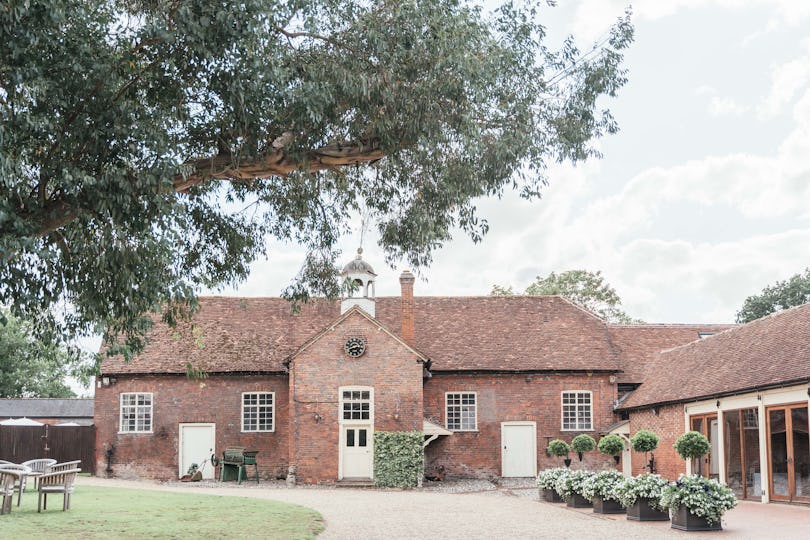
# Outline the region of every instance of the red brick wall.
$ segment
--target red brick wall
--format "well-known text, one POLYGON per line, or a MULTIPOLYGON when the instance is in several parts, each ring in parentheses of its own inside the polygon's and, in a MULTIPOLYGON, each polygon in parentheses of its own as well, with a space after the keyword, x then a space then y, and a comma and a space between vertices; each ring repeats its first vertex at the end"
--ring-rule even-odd
MULTIPOLYGON (((656 416, 651 409, 635 411, 630 414, 630 437, 643 428, 652 431, 658 435, 660 439, 658 447, 654 452, 656 472, 671 480, 677 479, 678 475, 686 472, 686 466, 684 461, 675 451, 673 446, 678 437, 684 433, 684 417, 682 405, 669 405, 671 406, 660 407, 656 416)), ((647 471, 644 453, 632 452, 632 473, 636 475, 647 471)))
POLYGON ((98 475, 105 475, 106 463, 105 453, 110 444, 114 444, 113 472, 114 476, 136 478, 142 477, 166 480, 178 478, 179 423, 216 423, 216 451, 219 457, 226 446, 243 446, 260 451, 257 457, 262 477, 275 477, 280 470, 286 474, 288 452, 286 421, 288 414, 288 384, 286 375, 212 376, 201 381, 188 379, 185 375, 164 375, 160 376, 118 376, 116 384, 96 389, 94 414, 97 431, 96 458, 98 475), (119 434, 119 395, 124 392, 153 392, 153 434, 119 434), (275 432, 241 433, 241 393, 250 391, 275 392, 275 432))
MULTIPOLYGON (((426 468, 444 466, 449 475, 473 477, 493 477, 501 475, 501 421, 535 421, 537 429, 538 470, 548 467, 561 466, 561 459, 546 456, 545 449, 549 440, 557 438, 570 442, 579 432, 561 432, 561 392, 565 390, 592 390, 594 431, 587 432, 597 440, 600 432, 615 421, 612 409, 618 387, 610 382, 607 374, 488 374, 436 374, 424 383, 425 417, 445 427, 445 392, 475 391, 478 398, 478 432, 457 432, 450 436, 441 436, 426 447, 426 468)), ((575 453, 571 455, 573 468, 600 469, 613 466, 613 460, 594 451, 585 454, 584 461, 579 462, 575 453)))
POLYGON ((423 365, 417 361, 417 356, 398 341, 360 314, 353 314, 339 325, 322 336, 296 357, 291 366, 290 387, 296 389, 290 392, 291 461, 296 467, 297 481, 305 483, 333 482, 338 479, 339 447, 339 388, 343 386, 372 386, 374 393, 374 431, 410 431, 422 429, 422 377, 423 365), (348 336, 361 335, 366 337, 367 347, 365 354, 357 359, 349 358, 342 349, 348 336))

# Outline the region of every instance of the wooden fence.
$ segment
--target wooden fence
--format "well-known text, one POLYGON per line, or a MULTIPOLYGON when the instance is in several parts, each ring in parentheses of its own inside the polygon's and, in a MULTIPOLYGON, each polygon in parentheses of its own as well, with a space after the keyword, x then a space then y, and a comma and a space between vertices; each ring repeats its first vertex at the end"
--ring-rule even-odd
POLYGON ((95 426, 44 426, 0 426, 0 459, 18 463, 32 459, 45 458, 55 459, 59 462, 82 460, 81 467, 82 471, 95 474, 95 446, 96 430, 95 426))

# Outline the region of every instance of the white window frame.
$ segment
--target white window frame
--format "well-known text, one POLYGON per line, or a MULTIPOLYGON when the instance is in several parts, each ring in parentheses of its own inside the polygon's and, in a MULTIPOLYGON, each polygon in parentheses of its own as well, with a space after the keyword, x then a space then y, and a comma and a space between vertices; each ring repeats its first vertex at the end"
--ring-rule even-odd
POLYGON ((119 395, 119 434, 152 433, 154 428, 154 395, 150 392, 121 392, 119 395), (129 424, 124 422, 125 408, 128 410, 135 409, 131 412, 135 414, 135 425, 136 429, 125 429, 129 424), (147 411, 149 415, 149 429, 137 430, 138 418, 147 411), (139 396, 148 396, 149 400, 149 405, 138 405, 139 396), (125 396, 135 396, 135 405, 124 404, 125 396))
POLYGON ((565 390, 560 393, 561 415, 561 431, 594 431, 593 391, 585 390, 565 390), (580 406, 578 397, 582 394, 587 394, 589 403, 589 414, 590 426, 586 428, 581 426, 581 422, 579 415, 578 407, 580 406), (565 404, 565 394, 575 394, 574 414, 575 427, 565 427, 566 419, 565 411, 567 406, 572 407, 565 404))
MULTIPOLYGON (((476 391, 452 391, 450 392, 445 392, 445 428, 454 432, 474 432, 478 431, 478 416, 477 412, 479 400, 476 391), (449 411, 450 405, 448 401, 450 395, 459 395, 457 396, 472 395, 474 399, 473 409, 474 413, 474 428, 467 428, 459 427, 458 429, 450 427, 449 421, 450 419, 449 411)), ((459 417, 459 425, 463 427, 463 418, 459 417)), ((466 405, 460 403, 457 405, 452 406, 461 408, 466 405)))
MULTIPOLYGON (((374 424, 374 391, 373 387, 365 386, 343 386, 338 388, 338 414, 339 424, 374 424), (369 397, 368 401, 369 405, 369 419, 344 419, 343 415, 344 411, 344 403, 349 401, 354 402, 354 400, 345 400, 343 394, 345 392, 355 392, 357 391, 361 392, 365 391, 369 392, 369 397)), ((365 401, 361 399, 360 402, 365 401)))
POLYGON ((246 433, 269 433, 275 431, 276 419, 276 405, 275 392, 265 391, 250 391, 248 392, 242 392, 240 400, 241 432, 246 433), (271 400, 270 411, 271 419, 270 423, 271 425, 269 429, 264 429, 260 428, 259 415, 261 409, 267 407, 266 405, 259 405, 258 400, 260 395, 269 395, 271 400), (256 408, 257 418, 257 429, 246 429, 245 422, 245 417, 246 407, 256 408), (257 395, 257 404, 246 406, 244 398, 248 395, 257 395))

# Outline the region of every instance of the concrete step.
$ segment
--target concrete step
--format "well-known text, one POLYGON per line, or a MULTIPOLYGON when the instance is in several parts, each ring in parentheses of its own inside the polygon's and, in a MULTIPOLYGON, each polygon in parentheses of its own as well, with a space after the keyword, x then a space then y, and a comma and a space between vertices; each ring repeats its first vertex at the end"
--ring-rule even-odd
POLYGON ((366 478, 344 478, 336 482, 336 487, 343 488, 371 488, 375 487, 374 481, 366 478))

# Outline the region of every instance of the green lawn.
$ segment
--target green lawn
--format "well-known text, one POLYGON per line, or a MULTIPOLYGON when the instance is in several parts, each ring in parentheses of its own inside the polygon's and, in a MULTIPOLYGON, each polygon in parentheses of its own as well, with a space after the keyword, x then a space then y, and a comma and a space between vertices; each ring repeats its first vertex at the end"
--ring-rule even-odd
POLYGON ((0 515, 0 538, 48 538, 71 539, 112 538, 179 538, 210 539, 239 538, 311 539, 323 530, 322 518, 316 511, 299 506, 272 501, 236 497, 126 489, 78 486, 71 499, 71 510, 62 512, 62 495, 49 495, 48 510, 37 514, 37 492, 25 492, 20 508, 16 506, 16 493, 11 514, 0 515))

